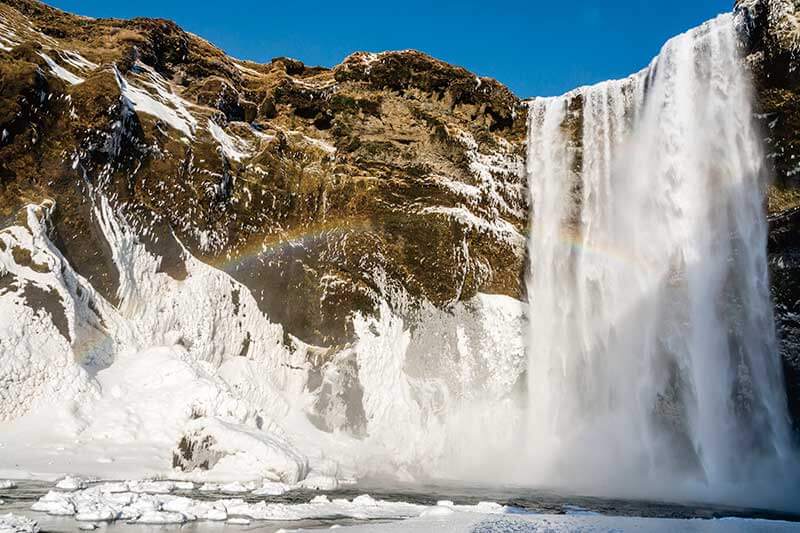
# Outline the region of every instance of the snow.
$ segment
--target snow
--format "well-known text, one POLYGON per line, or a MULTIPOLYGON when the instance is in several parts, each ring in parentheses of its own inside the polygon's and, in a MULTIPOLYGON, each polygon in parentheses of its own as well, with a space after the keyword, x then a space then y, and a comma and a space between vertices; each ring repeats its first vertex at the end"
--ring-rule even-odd
POLYGON ((236 68, 242 72, 254 76, 259 77, 263 76, 263 74, 255 70, 245 66, 237 61, 232 62, 236 68))
POLYGON ((209 118, 208 123, 208 129, 214 139, 216 140, 225 156, 230 159, 237 161, 241 161, 249 156, 251 150, 247 143, 243 139, 229 135, 219 126, 209 118))
POLYGON ((23 516, 18 516, 11 513, 0 515, 0 533, 37 533, 39 528, 36 522, 23 516))
POLYGON ((1 21, 0 22, 0 49, 6 51, 10 51, 11 49, 19 44, 18 36, 12 29, 1 21))
POLYGON ((261 487, 252 491, 253 496, 276 496, 281 495, 289 491, 291 487, 285 483, 264 481, 261 487))
POLYGON ((420 212, 424 214, 439 214, 451 217, 465 226, 471 228, 480 233, 487 233, 499 240, 519 249, 524 249, 525 245, 525 237, 509 222, 499 217, 492 220, 478 216, 468 209, 463 207, 453 207, 436 206, 432 207, 425 207, 420 212))
POLYGON ((56 488, 63 490, 72 491, 86 488, 86 481, 77 477, 67 476, 56 484, 56 488))
POLYGON ((282 347, 283 329, 268 322, 247 289, 219 271, 189 258, 187 279, 179 282, 158 271, 160 261, 149 254, 103 199, 96 214, 120 268, 120 306, 116 309, 95 292, 89 283, 75 273, 47 237, 47 218, 54 207, 52 202, 28 206, 26 223, 0 230, 0 272, 13 274, 12 290, 0 293, 0 312, 11 319, 0 323, 0 419, 0 444, 6 457, 15 457, 0 467, 10 477, 27 478, 32 471, 52 480, 66 473, 108 477, 158 475, 173 477, 172 452, 185 430, 196 430, 201 423, 219 439, 220 450, 229 454, 219 462, 220 471, 196 471, 197 480, 241 481, 241 468, 254 468, 252 477, 294 483, 307 471, 304 456, 292 448, 274 417, 284 417, 290 412, 286 396, 302 392, 305 377, 290 368, 304 365, 304 353, 293 354, 282 347), (64 324, 60 330, 49 314, 26 305, 21 289, 29 282, 55 295, 64 311, 64 324), (17 264, 12 251, 15 247, 30 251, 32 264, 17 264), (257 355, 252 360, 235 356, 246 338, 257 355), (259 456, 248 462, 247 455, 255 450, 259 456), (158 300, 158 307, 146 304, 158 300))
POLYGON ((5 490, 12 489, 16 488, 17 484, 12 480, 0 480, 0 490, 5 490))
MULTIPOLYGON (((247 501, 236 498, 201 500, 166 494, 150 495, 138 493, 108 493, 96 486, 72 493, 50 492, 33 505, 35 512, 62 514, 62 509, 73 509, 71 516, 78 520, 97 522, 123 520, 133 524, 177 524, 199 521, 210 521, 244 525, 261 521, 360 520, 369 523, 345 526, 333 524, 343 531, 459 532, 554 532, 662 532, 681 531, 698 532, 759 531, 768 532, 797 531, 798 524, 774 520, 732 518, 710 519, 676 519, 609 516, 586 512, 576 507, 566 514, 537 514, 491 502, 463 505, 443 500, 434 505, 423 505, 400 501, 385 501, 363 494, 350 500, 343 498, 331 499, 324 495, 317 496, 304 503, 281 503, 265 501, 247 501)), ((0 516, 0 533, 4 520, 9 521, 7 516, 0 516)))
POLYGON ((145 65, 137 63, 137 67, 144 72, 144 77, 139 79, 140 83, 153 90, 155 95, 144 89, 133 85, 114 67, 116 78, 122 94, 127 100, 136 112, 142 112, 156 117, 193 140, 197 122, 187 108, 188 103, 171 91, 168 84, 154 71, 145 65))
POLYGON ((501 145, 502 149, 488 152, 482 152, 477 142, 469 132, 460 130, 456 132, 456 137, 465 147, 471 173, 478 179, 483 195, 498 215, 507 213, 519 218, 525 218, 526 214, 522 206, 510 205, 507 199, 514 198, 524 201, 524 161, 522 157, 513 153, 513 147, 506 142, 501 145))
POLYGON ((61 56, 63 60, 72 66, 80 70, 86 70, 90 71, 99 68, 99 65, 88 60, 77 52, 68 50, 61 51, 61 56))
POLYGON ((40 52, 39 54, 45 61, 53 74, 72 85, 76 85, 85 81, 84 79, 74 74, 57 64, 54 60, 44 53, 40 52))
POLYGON ((324 495, 315 497, 306 503, 279 503, 262 500, 254 502, 240 499, 196 500, 188 497, 165 494, 152 495, 130 492, 105 492, 100 485, 71 493, 51 491, 33 504, 31 510, 60 516, 74 516, 77 521, 103 521, 124 520, 146 524, 159 524, 180 523, 198 520, 229 521, 233 518, 243 518, 251 520, 296 521, 314 519, 348 518, 361 520, 384 519, 401 519, 420 516, 442 516, 459 512, 471 512, 487 514, 503 514, 515 511, 514 509, 489 502, 482 502, 476 505, 454 505, 450 502, 434 506, 427 506, 403 502, 394 502, 375 499, 365 493, 350 500, 342 498, 331 500, 324 495))

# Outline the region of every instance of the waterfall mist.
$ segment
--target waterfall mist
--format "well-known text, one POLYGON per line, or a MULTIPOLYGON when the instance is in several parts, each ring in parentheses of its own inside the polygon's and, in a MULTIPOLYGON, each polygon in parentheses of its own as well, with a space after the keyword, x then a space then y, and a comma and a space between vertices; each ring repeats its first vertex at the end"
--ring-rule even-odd
POLYGON ((653 494, 697 488, 699 494, 722 494, 742 483, 752 492, 758 479, 774 482, 785 474, 793 455, 782 375, 776 344, 767 273, 764 154, 753 116, 748 72, 740 57, 734 17, 726 14, 668 42, 647 69, 626 79, 585 87, 561 97, 534 100, 530 106, 527 168, 532 204, 529 289, 530 312, 526 454, 534 482, 653 494))

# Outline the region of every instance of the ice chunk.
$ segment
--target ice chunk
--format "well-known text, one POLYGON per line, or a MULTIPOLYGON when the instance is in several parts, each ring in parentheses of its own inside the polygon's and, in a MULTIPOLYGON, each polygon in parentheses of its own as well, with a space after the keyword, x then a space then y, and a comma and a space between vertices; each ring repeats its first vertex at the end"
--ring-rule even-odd
POLYGON ((145 511, 136 521, 136 523, 145 524, 180 524, 186 522, 186 518, 182 513, 162 511, 145 511))
POLYGON ((56 483, 56 488, 67 491, 71 491, 78 490, 86 488, 87 484, 85 480, 79 477, 67 476, 56 483))
POLYGON ((38 533, 39 527, 37 522, 28 518, 8 513, 9 514, 0 515, 0 533, 38 533))
POLYGON ((274 496, 281 495, 289 491, 291 487, 283 483, 277 482, 264 481, 261 487, 256 489, 252 491, 252 494, 256 496, 274 496))

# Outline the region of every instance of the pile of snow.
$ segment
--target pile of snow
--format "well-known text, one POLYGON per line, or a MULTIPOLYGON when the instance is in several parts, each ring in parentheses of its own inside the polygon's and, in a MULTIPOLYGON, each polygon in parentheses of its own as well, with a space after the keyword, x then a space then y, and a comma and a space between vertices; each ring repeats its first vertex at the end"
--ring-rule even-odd
MULTIPOLYGON (((185 450, 188 446, 190 451, 182 456, 190 455, 194 464, 203 464, 206 469, 213 468, 217 477, 242 478, 265 478, 290 484, 294 484, 306 477, 309 467, 307 458, 296 450, 291 443, 276 433, 269 433, 243 425, 230 423, 214 418, 202 417, 188 423, 181 441, 181 448, 185 450)), ((253 489, 242 486, 239 491, 234 484, 222 487, 225 492, 244 492, 253 489)))
POLYGON ((27 470, 55 474, 68 463, 71 473, 109 477, 160 475, 173 476, 173 450, 185 434, 211 435, 221 456, 218 475, 212 467, 195 473, 198 481, 233 481, 245 478, 296 484, 310 469, 305 455, 294 447, 278 420, 286 417, 305 383, 305 354, 301 349, 291 352, 282 345, 283 330, 264 317, 248 289, 221 272, 187 256, 187 278, 179 282, 160 271, 160 259, 149 254, 127 223, 102 198, 94 212, 119 269, 120 303, 116 308, 97 293, 88 281, 76 273, 48 237, 49 218, 55 207, 52 201, 27 207, 24 221, 0 230, 0 275, 11 281, 0 290, 0 315, 10 318, 0 322, 0 442, 4 455, 11 458, 0 474, 20 478, 28 477, 27 470), (245 343, 252 348, 252 357, 238 356, 245 343), (31 291, 45 303, 29 301, 31 291))
POLYGON ((0 533, 36 533, 40 530, 37 522, 22 516, 18 516, 10 513, 4 515, 0 515, 0 533))

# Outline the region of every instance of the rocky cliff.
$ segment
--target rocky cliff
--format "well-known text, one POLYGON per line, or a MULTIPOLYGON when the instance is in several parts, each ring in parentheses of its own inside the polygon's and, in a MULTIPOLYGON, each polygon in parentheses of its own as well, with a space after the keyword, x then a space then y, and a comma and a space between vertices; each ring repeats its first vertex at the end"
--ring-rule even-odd
MULTIPOLYGON (((87 370, 108 365, 121 346, 175 344, 213 365, 241 356, 252 361, 280 352, 268 366, 278 389, 292 382, 292 371, 302 369, 306 376, 297 387, 316 391, 314 422, 322 428, 343 427, 358 434, 375 411, 358 378, 360 366, 343 348, 381 328, 363 318, 388 313, 417 318, 405 324, 418 332, 411 345, 442 335, 424 329, 434 310, 461 319, 485 292, 525 300, 524 274, 528 209, 525 170, 526 105, 503 85, 417 52, 355 53, 333 68, 309 67, 294 59, 276 58, 264 65, 237 60, 167 20, 90 19, 71 15, 31 0, 0 1, 0 304, 14 315, 0 341, 15 362, 0 378, 9 397, 44 380, 50 371, 28 371, 24 353, 44 354, 34 367, 50 365, 47 354, 66 352, 87 370), (19 335, 21 330, 41 332, 33 346, 19 335), (335 423, 323 415, 340 408, 344 411, 335 423)), ((800 181, 800 75, 797 70, 798 6, 790 0, 741 0, 737 6, 775 182, 769 193, 773 287, 793 413, 800 420, 800 276, 800 181)), ((425 361, 419 371, 448 377, 456 367, 425 361)), ((493 332, 472 344, 508 341, 490 325, 479 321, 474 328, 493 332)), ((513 376, 492 376, 510 390, 524 365, 515 359, 513 376)), ((454 324, 448 346, 464 346, 463 334, 454 324)), ((0 410, 0 418, 17 416, 28 409, 0 410)), ((89 386, 76 378, 62 378, 79 389, 89 386)), ((574 113, 568 127, 580 130, 580 116, 574 113)), ((503 345, 515 358, 522 348, 503 345)), ((511 322, 519 315, 498 314, 511 322)))
POLYGON ((413 51, 378 54, 354 53, 333 69, 306 66, 298 60, 278 57, 264 66, 236 60, 165 20, 94 20, 73 16, 35 2, 13 1, 2 4, 2 84, 0 164, 2 217, 14 217, 27 203, 53 200, 52 236, 69 263, 109 301, 119 302, 119 270, 93 218, 92 207, 98 194, 109 198, 114 209, 124 211, 165 272, 179 280, 186 274, 182 255, 187 252, 238 280, 252 292, 264 314, 294 336, 327 347, 353 339, 348 317, 354 311, 372 312, 389 284, 442 307, 473 296, 479 291, 520 296, 527 202, 522 171, 525 115, 521 101, 502 85, 413 51))
POLYGON ((773 182, 767 195, 770 224, 769 248, 773 298, 776 306, 776 318, 789 398, 789 407, 797 429, 800 424, 800 302, 800 182, 800 71, 798 67, 800 56, 800 5, 794 0, 738 0, 736 10, 739 15, 747 59, 753 74, 756 104, 765 140, 765 146, 773 182))

